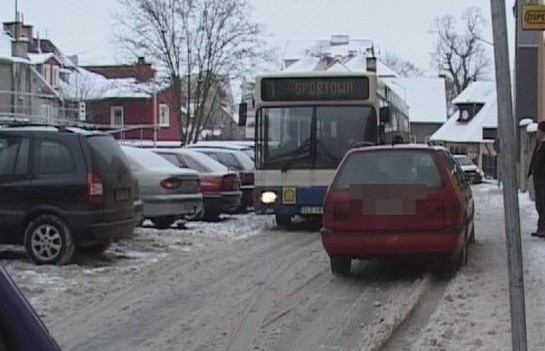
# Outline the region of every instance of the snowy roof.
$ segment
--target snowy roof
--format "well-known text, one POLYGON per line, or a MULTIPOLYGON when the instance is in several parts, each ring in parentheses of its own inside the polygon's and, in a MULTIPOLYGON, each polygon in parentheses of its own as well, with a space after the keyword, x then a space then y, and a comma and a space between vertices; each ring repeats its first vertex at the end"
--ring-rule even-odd
POLYGON ((456 97, 452 101, 453 104, 474 103, 487 103, 492 99, 496 99, 496 87, 494 82, 490 81, 479 81, 477 82, 473 82, 467 87, 456 97))
POLYGON ((467 103, 485 103, 482 108, 469 122, 459 122, 456 116, 450 118, 431 136, 431 140, 445 141, 450 142, 473 142, 477 143, 492 142, 491 140, 483 140, 482 131, 483 127, 490 128, 497 128, 497 106, 495 84, 494 82, 480 81, 472 83, 453 100, 454 104, 467 103))
POLYGON ((4 58, 13 56, 12 55, 11 40, 11 38, 5 31, 1 31, 0 34, 0 57, 4 57, 4 58))
POLYGON ((29 60, 34 63, 37 64, 41 64, 47 61, 51 58, 53 57, 60 63, 62 63, 61 59, 57 58, 54 53, 28 53, 29 60))
POLYGON ((153 96, 153 83, 138 83, 134 78, 112 79, 108 79, 101 75, 84 69, 80 67, 75 71, 70 74, 68 82, 61 82, 61 89, 65 95, 75 98, 82 98, 88 100, 95 100, 113 98, 149 98, 153 96))
POLYGON ((409 107, 409 118, 411 123, 444 123, 447 119, 447 108, 445 86, 444 78, 386 78, 387 81, 393 83, 389 85, 397 94, 405 99, 409 107))
MULTIPOLYGON (((341 35, 335 35, 330 39, 306 40, 289 40, 286 45, 283 59, 285 63, 292 63, 283 70, 290 72, 296 72, 319 71, 324 70, 336 72, 362 72, 367 70, 366 58, 372 55, 373 43, 370 39, 352 39, 347 36, 341 35), (335 63, 326 68, 326 59, 334 59, 335 63)), ((377 71, 380 76, 397 76, 397 74, 381 62, 377 60, 377 71)))
POLYGON ((360 39, 362 38, 353 39, 346 36, 333 36, 329 39, 307 40, 305 39, 301 40, 299 39, 287 41, 284 51, 283 60, 296 60, 308 55, 315 55, 328 54, 334 57, 337 56, 348 56, 349 52, 358 53, 365 53, 373 48, 373 42, 368 39, 360 39))
POLYGON ((4 31, 0 31, 0 60, 4 61, 15 62, 19 62, 23 63, 32 64, 32 62, 25 58, 14 57, 12 54, 12 38, 8 33, 4 31))

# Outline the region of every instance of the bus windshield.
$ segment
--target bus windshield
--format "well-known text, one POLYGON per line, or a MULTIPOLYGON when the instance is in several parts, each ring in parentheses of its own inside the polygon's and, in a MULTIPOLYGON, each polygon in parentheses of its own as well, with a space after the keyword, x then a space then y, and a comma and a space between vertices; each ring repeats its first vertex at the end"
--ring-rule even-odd
POLYGON ((257 114, 256 125, 257 130, 256 141, 258 148, 257 167, 261 169, 335 169, 347 150, 357 142, 366 141, 376 142, 377 138, 377 131, 376 112, 372 106, 335 106, 303 106, 281 107, 268 107, 260 109, 257 114))

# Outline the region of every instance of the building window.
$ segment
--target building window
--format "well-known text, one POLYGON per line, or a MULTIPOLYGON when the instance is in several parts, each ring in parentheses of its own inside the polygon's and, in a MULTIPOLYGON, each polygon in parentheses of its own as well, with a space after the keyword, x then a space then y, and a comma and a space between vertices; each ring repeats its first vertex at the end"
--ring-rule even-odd
POLYGON ((60 71, 60 67, 58 66, 52 66, 52 75, 51 79, 52 79, 51 83, 54 88, 58 88, 59 87, 60 71))
POLYGON ((45 81, 49 84, 51 84, 51 66, 47 64, 44 64, 42 68, 42 74, 45 81))
POLYGON ((159 107, 159 125, 163 127, 169 127, 170 123, 169 107, 169 105, 165 104, 160 104, 159 107))
POLYGON ((122 106, 112 106, 110 109, 110 116, 111 126, 120 127, 124 126, 124 110, 122 106))
POLYGON ((42 104, 42 117, 47 121, 49 121, 50 113, 50 106, 47 104, 42 104))
POLYGON ((457 104, 458 110, 459 108, 458 122, 469 122, 476 115, 477 115, 484 105, 485 104, 479 103, 467 103, 465 104, 457 104))

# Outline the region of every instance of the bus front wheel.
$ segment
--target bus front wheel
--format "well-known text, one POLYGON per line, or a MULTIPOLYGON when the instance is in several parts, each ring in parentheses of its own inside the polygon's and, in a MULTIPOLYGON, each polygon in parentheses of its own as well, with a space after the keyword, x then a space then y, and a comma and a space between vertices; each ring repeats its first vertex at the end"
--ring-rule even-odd
POLYGON ((284 215, 276 214, 276 222, 278 226, 287 226, 291 225, 292 221, 292 216, 290 215, 284 215))

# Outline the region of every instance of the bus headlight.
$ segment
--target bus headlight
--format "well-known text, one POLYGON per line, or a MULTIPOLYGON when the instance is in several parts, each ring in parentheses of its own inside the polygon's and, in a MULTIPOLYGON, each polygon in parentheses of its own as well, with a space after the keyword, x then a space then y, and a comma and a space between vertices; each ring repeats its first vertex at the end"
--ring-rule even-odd
POLYGON ((271 191, 266 191, 261 194, 261 202, 265 204, 272 204, 276 202, 277 198, 278 197, 276 193, 271 191))

